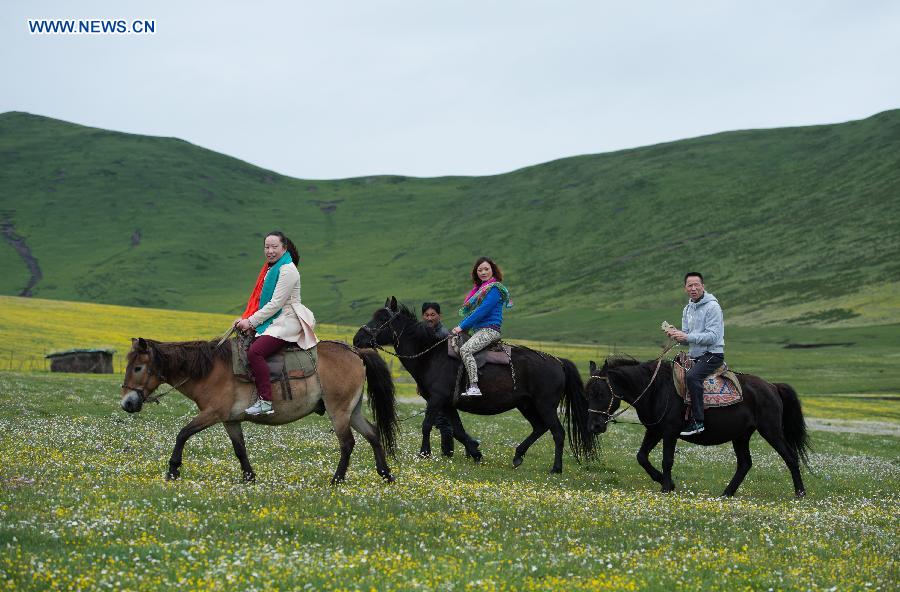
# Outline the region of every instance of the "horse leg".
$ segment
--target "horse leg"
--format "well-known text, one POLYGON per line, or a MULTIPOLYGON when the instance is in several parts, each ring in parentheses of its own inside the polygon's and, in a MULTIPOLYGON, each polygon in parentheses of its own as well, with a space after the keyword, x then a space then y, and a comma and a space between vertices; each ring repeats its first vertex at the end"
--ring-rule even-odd
POLYGON ((343 482, 349 465, 350 456, 353 450, 355 444, 355 440, 351 431, 347 415, 343 415, 339 417, 332 415, 332 421, 334 430, 340 444, 341 456, 334 475, 331 481, 332 485, 343 482))
POLYGON ((454 452, 454 443, 453 430, 449 422, 444 414, 439 414, 435 419, 435 424, 438 429, 440 434, 442 455, 448 457, 452 457, 454 452))
POLYGON ((757 429, 763 437, 776 451, 781 456, 791 473, 796 497, 801 497, 805 496, 805 489, 800 472, 798 456, 789 448, 786 442, 781 427, 772 429, 761 422, 757 429))
POLYGON ((351 426, 367 440, 372 447, 375 457, 376 469, 379 475, 388 482, 393 482, 394 479, 387 464, 386 455, 375 428, 365 417, 362 413, 360 404, 357 406, 351 416, 351 426))
POLYGON ((209 414, 201 413, 180 430, 176 438, 176 443, 169 461, 169 467, 166 476, 166 480, 174 480, 179 478, 183 455, 183 450, 187 440, 195 434, 220 421, 209 414))
POLYGON ((663 461, 662 465, 663 469, 662 476, 662 486, 661 491, 665 493, 674 491, 675 487, 671 474, 674 462, 674 458, 677 439, 677 432, 673 435, 665 435, 663 438, 663 461))
POLYGON ((479 448, 479 441, 474 439, 466 433, 458 413, 456 409, 452 408, 443 409, 443 412, 450 421, 454 436, 465 447, 466 455, 471 457, 475 463, 480 462, 483 456, 479 448))
POLYGON ((725 497, 732 497, 744 479, 747 473, 752 466, 752 461, 749 444, 752 433, 745 436, 741 436, 733 440, 732 445, 737 458, 737 468, 735 474, 721 496, 725 497))
POLYGON ((649 459, 649 453, 652 451, 662 438, 662 433, 656 430, 648 429, 645 433, 642 443, 637 454, 637 461, 654 481, 661 484, 663 481, 663 474, 653 466, 649 459))
POLYGON ((242 470, 244 482, 251 482, 255 480, 255 473, 249 461, 247 454, 241 423, 239 422, 226 422, 223 425, 233 445, 234 451, 240 463, 242 470))
POLYGON ((549 428, 553 437, 555 446, 554 462, 552 467, 550 473, 562 473, 562 458, 565 441, 565 431, 554 409, 551 420, 549 422, 549 428))
POLYGON ((530 446, 546 432, 549 428, 532 409, 523 407, 519 409, 523 416, 528 420, 532 427, 532 432, 517 446, 513 460, 513 464, 514 468, 518 468, 523 462, 523 458, 530 446))
POLYGON ((427 458, 431 456, 431 449, 430 434, 436 418, 437 416, 437 410, 430 399, 426 404, 425 416, 422 425, 422 440, 420 448, 419 456, 423 458, 427 458))
MULTIPOLYGON (((453 438, 461 443, 465 447, 468 441, 477 449, 480 445, 480 441, 474 438, 466 432, 458 412, 454 407, 442 412, 445 419, 447 419, 449 431, 453 438)), ((467 458, 472 456, 467 446, 465 454, 467 458)))

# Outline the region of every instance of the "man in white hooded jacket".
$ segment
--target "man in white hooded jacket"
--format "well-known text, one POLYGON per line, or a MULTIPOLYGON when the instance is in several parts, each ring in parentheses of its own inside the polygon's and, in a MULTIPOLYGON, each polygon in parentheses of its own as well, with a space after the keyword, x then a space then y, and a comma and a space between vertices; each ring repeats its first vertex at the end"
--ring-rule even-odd
POLYGON ((692 435, 704 431, 703 380, 724 363, 724 318, 722 309, 717 300, 712 294, 705 291, 702 274, 698 272, 688 272, 684 279, 684 288, 690 299, 683 311, 681 331, 671 327, 666 333, 678 342, 689 344, 689 355, 694 361, 692 368, 686 373, 685 382, 691 397, 692 417, 680 435, 692 435))

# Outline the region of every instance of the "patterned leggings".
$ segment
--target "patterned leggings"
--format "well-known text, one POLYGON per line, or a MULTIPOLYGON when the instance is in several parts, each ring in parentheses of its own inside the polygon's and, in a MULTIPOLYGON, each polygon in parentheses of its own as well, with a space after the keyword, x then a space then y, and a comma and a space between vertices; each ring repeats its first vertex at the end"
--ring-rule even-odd
POLYGON ((500 339, 501 333, 493 329, 487 328, 483 328, 476 331, 468 341, 460 347, 460 356, 465 367, 471 383, 478 383, 478 371, 477 364, 474 358, 474 354, 500 339))

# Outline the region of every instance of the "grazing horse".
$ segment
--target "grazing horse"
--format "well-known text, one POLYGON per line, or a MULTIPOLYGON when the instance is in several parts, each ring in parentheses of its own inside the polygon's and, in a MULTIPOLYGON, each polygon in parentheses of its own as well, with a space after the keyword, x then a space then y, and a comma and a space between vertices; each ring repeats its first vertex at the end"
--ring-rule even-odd
POLYGON ((346 344, 332 341, 319 341, 317 375, 290 381, 292 398, 284 401, 279 384, 273 384, 274 414, 249 416, 243 412, 252 403, 253 385, 239 380, 232 371, 232 353, 230 343, 219 347, 215 341, 161 342, 141 338, 132 340, 122 389, 121 408, 130 413, 139 412, 145 402, 159 399, 150 396, 163 383, 167 383, 195 402, 200 412, 178 433, 166 475, 169 480, 178 479, 184 445, 190 437, 214 424, 223 423, 241 466, 245 482, 254 480, 255 474, 248 459, 241 423, 245 421, 268 425, 279 425, 292 422, 322 408, 329 414, 340 445, 341 455, 332 483, 343 482, 355 442, 350 427, 360 433, 373 447, 377 472, 387 481, 394 481, 386 461, 386 453, 393 455, 397 425, 393 384, 387 364, 374 352, 358 352, 346 344), (365 382, 376 423, 374 427, 363 414, 360 406, 365 382))
POLYGON ((482 415, 494 415, 517 408, 530 423, 533 431, 515 450, 513 466, 518 468, 530 446, 547 431, 551 432, 556 446, 551 473, 561 473, 565 432, 557 413, 560 402, 564 404, 570 447, 576 459, 595 454, 595 437, 589 432, 587 406, 583 393, 583 384, 575 366, 571 361, 519 346, 512 347, 513 380, 510 366, 486 364, 479 384, 484 395, 480 397, 461 397, 454 406, 453 395, 461 361, 449 357, 445 340, 437 340, 432 333, 421 330, 422 325, 411 311, 391 297, 355 335, 353 342, 356 347, 377 347, 392 345, 403 366, 429 396, 426 402, 426 415, 420 452, 424 456, 430 455, 428 432, 438 413, 443 413, 450 421, 456 438, 464 445, 468 454, 478 462, 482 456, 477 443, 463 428, 457 410, 482 415))
MULTIPOLYGON (((664 493, 675 489, 671 475, 676 443, 684 424, 685 403, 674 388, 671 362, 655 360, 642 363, 632 359, 608 358, 600 370, 591 360, 590 377, 585 391, 590 407, 590 430, 597 434, 603 433, 623 400, 633 406, 646 430, 644 438, 637 455, 637 460, 654 481, 659 482, 664 493), (663 440, 663 472, 658 471, 649 460, 649 452, 663 440)), ((754 375, 737 374, 742 387, 743 401, 729 406, 706 409, 703 432, 682 438, 689 442, 706 446, 731 442, 737 458, 737 470, 722 495, 729 497, 734 495, 752 465, 749 442, 754 431, 758 431, 783 459, 791 473, 796 496, 801 498, 805 493, 799 467, 800 459, 808 466, 809 441, 802 409, 796 392, 788 384, 771 384, 754 375)))

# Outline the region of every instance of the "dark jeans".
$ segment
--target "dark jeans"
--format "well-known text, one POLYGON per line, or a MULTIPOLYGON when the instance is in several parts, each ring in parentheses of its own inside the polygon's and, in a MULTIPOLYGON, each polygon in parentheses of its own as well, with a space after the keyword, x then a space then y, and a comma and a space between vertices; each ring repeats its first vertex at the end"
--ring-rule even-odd
POLYGON ((266 358, 276 353, 289 343, 276 337, 265 335, 261 335, 254 340, 247 351, 247 359, 251 369, 260 399, 272 402, 271 386, 268 366, 266 358))
POLYGON ((703 394, 703 380, 721 366, 724 361, 724 354, 706 352, 697 358, 693 358, 694 362, 693 366, 686 372, 685 381, 691 398, 692 412, 692 417, 695 421, 704 422, 703 394))

